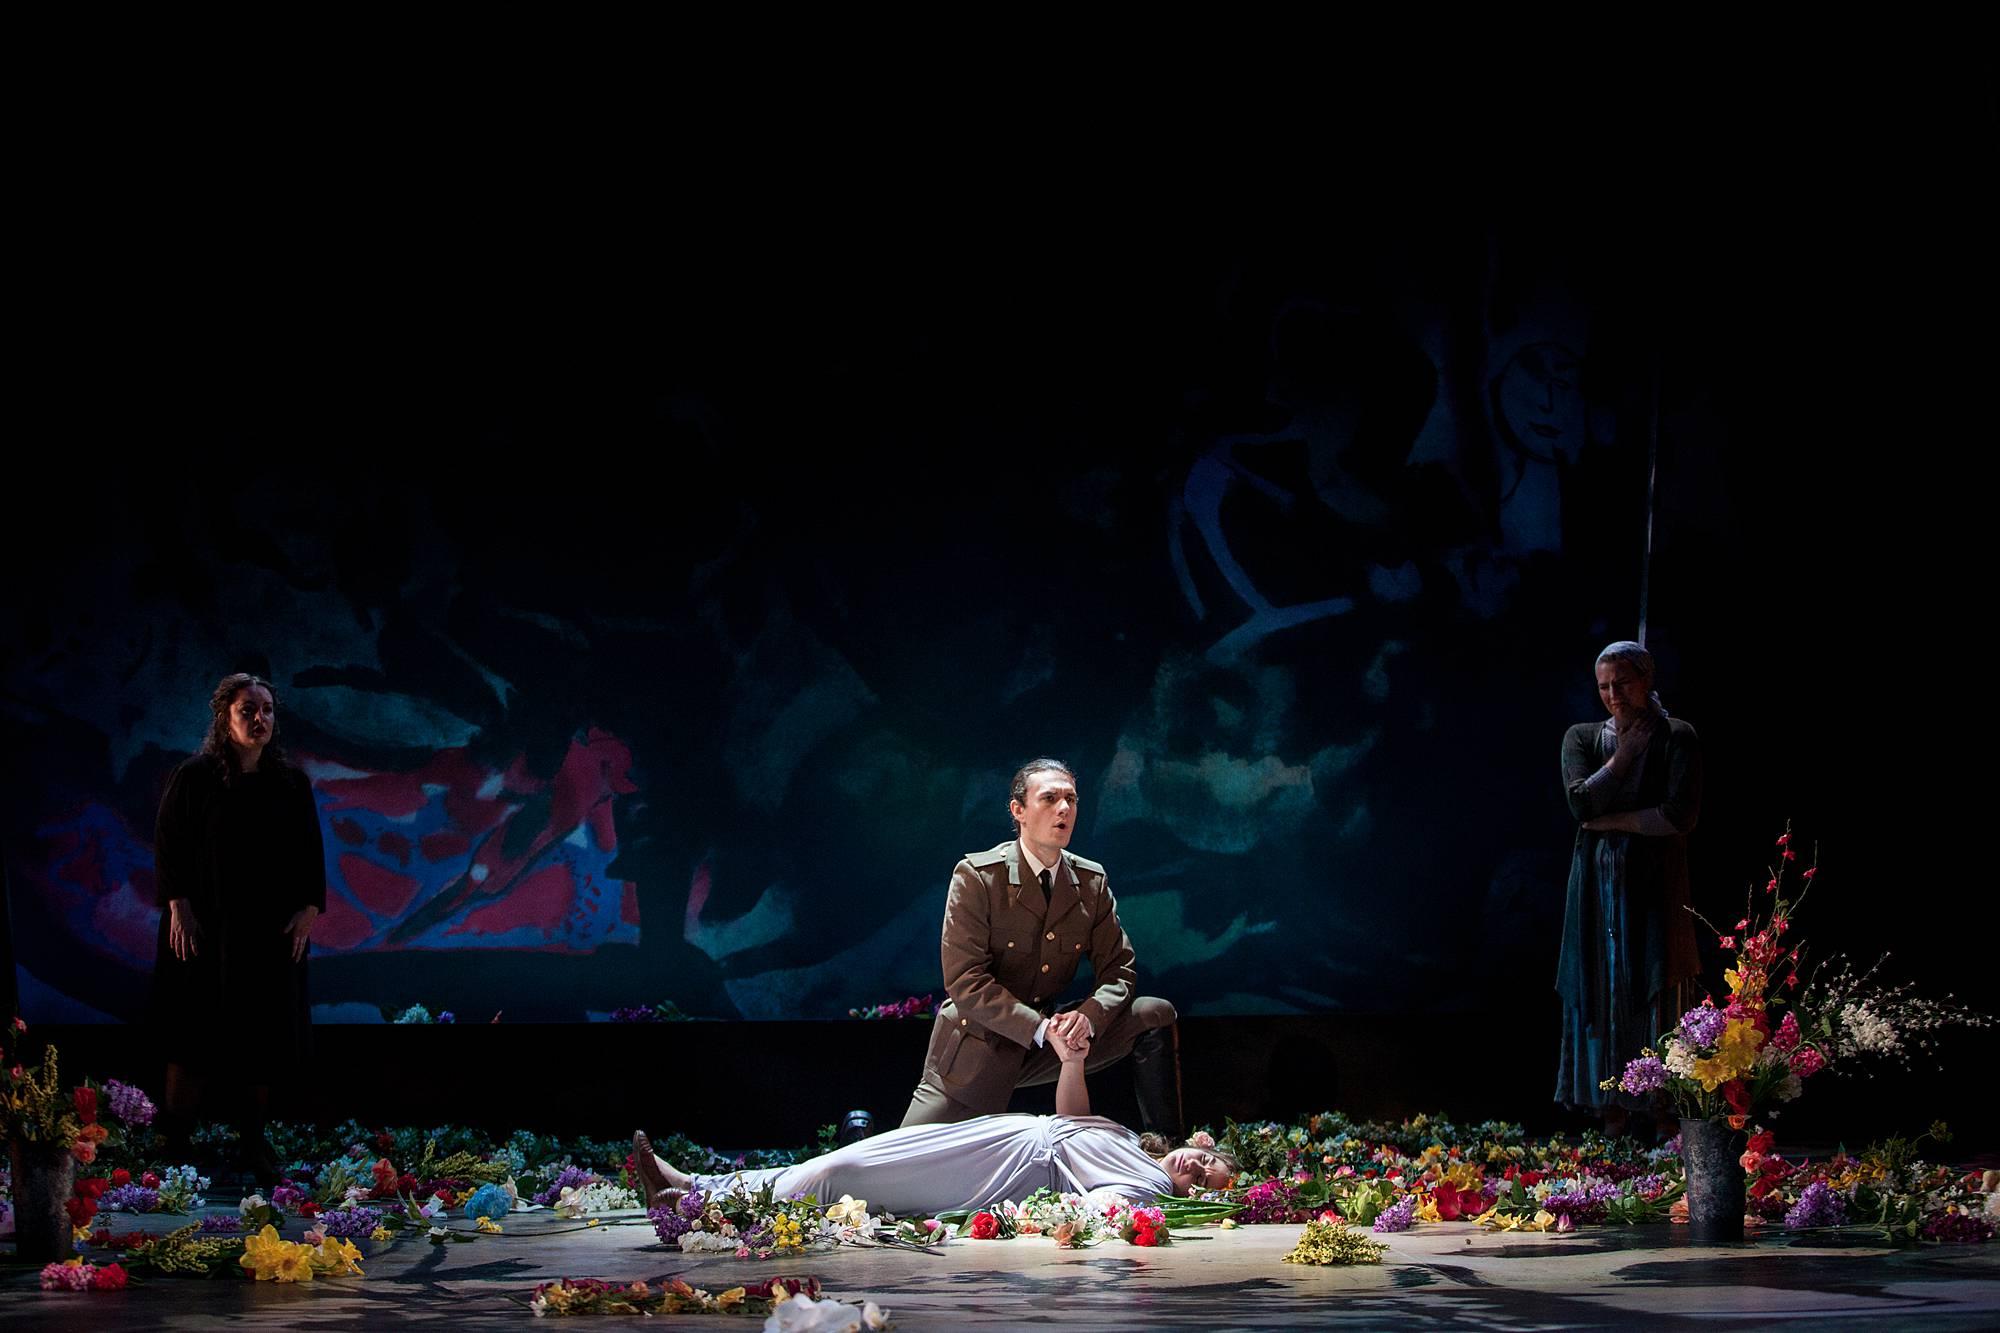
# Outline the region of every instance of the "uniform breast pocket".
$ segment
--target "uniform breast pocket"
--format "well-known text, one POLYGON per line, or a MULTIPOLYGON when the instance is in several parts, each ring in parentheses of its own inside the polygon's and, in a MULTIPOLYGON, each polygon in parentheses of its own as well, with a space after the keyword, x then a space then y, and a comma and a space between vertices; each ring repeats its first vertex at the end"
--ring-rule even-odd
POLYGON ((1041 938, 1040 929, 1036 920, 1024 913, 1002 912, 995 915, 990 928, 989 947, 995 957, 1003 961, 1020 957, 1033 952, 1037 941, 1041 938))
POLYGON ((1056 944, 1059 962, 1072 972, 1083 962, 1088 950, 1088 935, 1079 931, 1064 931, 1058 930, 1056 944))

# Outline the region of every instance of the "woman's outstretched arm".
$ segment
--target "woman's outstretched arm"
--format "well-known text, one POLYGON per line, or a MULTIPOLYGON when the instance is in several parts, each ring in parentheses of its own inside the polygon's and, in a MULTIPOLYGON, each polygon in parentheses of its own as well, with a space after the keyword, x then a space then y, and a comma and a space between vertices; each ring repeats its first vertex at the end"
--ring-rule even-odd
POLYGON ((1060 1063, 1055 1100, 1056 1114, 1071 1117, 1087 1116, 1091 1114, 1084 1066, 1089 1054, 1090 1043, 1087 1039, 1080 1047, 1072 1049, 1067 1040, 1052 1038, 1060 1063))

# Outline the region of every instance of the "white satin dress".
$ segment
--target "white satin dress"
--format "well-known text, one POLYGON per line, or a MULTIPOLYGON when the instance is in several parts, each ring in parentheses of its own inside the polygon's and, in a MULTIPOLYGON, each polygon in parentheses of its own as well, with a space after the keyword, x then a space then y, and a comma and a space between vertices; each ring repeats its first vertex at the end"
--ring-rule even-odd
POLYGON ((752 1192, 769 1183, 777 1199, 811 1194, 824 1204, 846 1195, 867 1200, 870 1211, 905 1215, 991 1207, 1005 1200, 1020 1202, 1040 1188, 1086 1195, 1098 1206, 1117 1198, 1147 1204, 1173 1188, 1164 1169, 1141 1149, 1137 1134, 1105 1118, 1004 1114, 983 1116, 953 1124, 918 1125, 889 1131, 791 1166, 694 1176, 694 1187, 706 1193, 729 1189, 739 1180, 752 1192))

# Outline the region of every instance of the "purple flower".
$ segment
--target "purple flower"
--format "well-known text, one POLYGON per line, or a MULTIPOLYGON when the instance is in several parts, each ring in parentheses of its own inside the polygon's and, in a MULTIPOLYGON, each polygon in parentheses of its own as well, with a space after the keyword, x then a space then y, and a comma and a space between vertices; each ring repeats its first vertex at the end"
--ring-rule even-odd
POLYGON ((1844 1198, 1822 1181, 1813 1181, 1802 1192, 1797 1202, 1785 1215, 1786 1227, 1796 1229, 1844 1225, 1846 1221, 1844 1198))
POLYGON ((610 1014, 610 1022, 661 1022, 661 1016, 653 1006, 630 1006, 616 1009, 610 1014))
POLYGON ((115 1186, 105 1191, 98 1200, 98 1206, 101 1211, 127 1211, 135 1213, 146 1213, 156 1211, 161 1203, 158 1191, 136 1183, 121 1186, 115 1186))
POLYGON ((1656 1090, 1664 1086, 1667 1078, 1667 1072, 1661 1059, 1656 1056, 1644 1056, 1630 1062, 1621 1081, 1622 1090, 1630 1094, 1639 1095, 1656 1090))
POLYGON ((203 1217, 199 1225, 202 1233, 235 1232, 240 1231, 240 1219, 234 1215, 214 1214, 203 1217))
POLYGON ((1921 1230, 1926 1239, 1946 1243, 1983 1243, 1992 1239, 1995 1233, 1994 1225, 1981 1214, 1962 1211, 1955 1213, 1940 1213, 1925 1221, 1921 1230))
POLYGON ((156 1114, 155 1107, 141 1088, 110 1079, 105 1087, 112 1115, 131 1129, 143 1129, 150 1126, 156 1114))
POLYGON ((310 1198, 305 1190, 287 1185, 274 1188, 268 1201, 276 1208, 285 1212, 295 1212, 300 1204, 310 1198))
POLYGON ((341 1208, 322 1213, 318 1220, 328 1236, 346 1238, 367 1237, 381 1224, 382 1216, 378 1210, 368 1207, 356 1206, 349 1208, 341 1208))
POLYGON ((1409 1229, 1413 1223, 1417 1204, 1415 1196, 1406 1194, 1394 1204, 1380 1212, 1373 1223, 1373 1230, 1384 1233, 1399 1232, 1409 1229))
POLYGON ((1723 1011, 1707 1004, 1690 1009, 1682 1018, 1679 1025, 1683 1040, 1695 1047, 1706 1048, 1712 1047, 1721 1036, 1728 1022, 1723 1011))
POLYGON ((1301 1210, 1296 1202, 1298 1187, 1295 1182, 1278 1179, 1273 1179, 1252 1187, 1245 1193, 1244 1200, 1246 1207, 1236 1220, 1242 1223, 1284 1223, 1297 1220, 1301 1210))
POLYGON ((580 1188, 601 1179, 586 1169, 572 1165, 564 1168, 550 1186, 532 1197, 532 1203, 543 1206, 552 1206, 559 1198, 563 1190, 569 1188, 580 1188))
POLYGON ((1569 1188, 1549 1194, 1542 1206, 1559 1219, 1567 1217, 1573 1224, 1601 1221, 1605 1215, 1608 1204, 1620 1197, 1620 1187, 1614 1183, 1602 1181, 1592 1184, 1577 1180, 1569 1188))
POLYGON ((688 1190, 675 1204, 658 1206, 648 1211, 648 1218, 652 1223, 661 1242, 676 1246, 681 1236, 694 1227, 693 1223, 702 1215, 706 1199, 700 1190, 688 1190))

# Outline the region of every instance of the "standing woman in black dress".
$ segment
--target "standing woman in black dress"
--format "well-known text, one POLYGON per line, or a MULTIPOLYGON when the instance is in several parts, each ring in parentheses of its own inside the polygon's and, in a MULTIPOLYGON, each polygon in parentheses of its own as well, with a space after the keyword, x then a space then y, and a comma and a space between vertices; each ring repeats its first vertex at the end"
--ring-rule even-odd
POLYGON ((212 724, 201 751, 175 769, 161 804, 155 833, 157 899, 162 911, 157 947, 153 1011, 168 1059, 162 1125, 174 1147, 182 1149, 206 1085, 221 1082, 242 1089, 244 1109, 238 1119, 246 1166, 261 1176, 273 1175, 278 1164, 264 1133, 272 1085, 294 1073, 305 1059, 309 1035, 306 957, 312 925, 326 904, 323 837, 310 780, 277 745, 276 692, 253 674, 233 674, 220 681, 211 698, 212 724))
POLYGON ((1626 1132, 1632 1104, 1600 1088, 1689 1008, 1699 965, 1692 915, 1686 838, 1698 823, 1702 796, 1702 755, 1697 733, 1685 720, 1668 716, 1654 687, 1654 658, 1639 643, 1623 640, 1606 646, 1595 663, 1598 692, 1608 718, 1568 728, 1561 753, 1561 774, 1571 813, 1578 823, 1568 884, 1557 988, 1564 1003, 1556 1101, 1600 1112, 1613 1134, 1626 1132))

